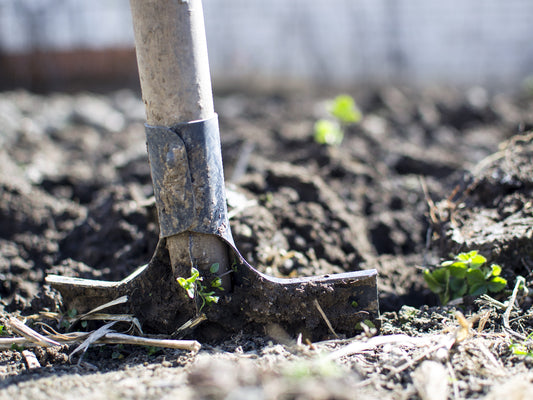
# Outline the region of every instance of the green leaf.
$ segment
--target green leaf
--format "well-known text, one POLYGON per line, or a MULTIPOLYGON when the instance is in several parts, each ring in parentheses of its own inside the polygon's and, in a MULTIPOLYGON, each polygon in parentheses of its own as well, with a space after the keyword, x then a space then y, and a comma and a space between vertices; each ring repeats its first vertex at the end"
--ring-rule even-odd
POLYGON ((218 303, 219 299, 219 297, 218 296, 208 295, 204 297, 206 298, 205 299, 207 304, 214 303, 218 303))
POLYGON ((449 286, 451 300, 452 299, 453 299, 461 297, 465 295, 468 289, 468 286, 466 281, 463 277, 462 279, 451 276, 449 286))
POLYGON ((451 264, 446 268, 450 271, 451 275, 458 278, 464 278, 466 274, 468 268, 466 264, 462 262, 455 262, 451 264))
POLYGON ((161 349, 157 347, 153 346, 145 346, 146 349, 149 356, 152 356, 159 352, 161 349))
POLYGON ((314 139, 317 143, 321 144, 330 145, 340 145, 343 139, 344 134, 338 123, 336 122, 324 119, 320 119, 315 123, 314 128, 314 139))
POLYGON ((499 292, 503 290, 507 285, 507 280, 498 276, 497 276, 493 278, 487 283, 488 290, 492 292, 499 292))
POLYGON ((470 266, 471 268, 475 268, 479 267, 484 264, 487 260, 486 258, 481 255, 477 254, 471 258, 470 261, 470 266))
POLYGON ((477 250, 473 250, 467 253, 461 253, 457 255, 456 259, 461 261, 465 261, 471 268, 476 268, 482 265, 486 262, 486 258, 479 254, 477 250))
POLYGON ((437 294, 442 292, 445 290, 445 286, 434 277, 432 272, 430 270, 426 269, 425 269, 423 273, 423 276, 429 288, 432 292, 437 294))
POLYGON ((21 352, 26 348, 22 345, 19 345, 15 343, 14 343, 12 344, 11 345, 11 350, 21 352))
POLYGON ((495 277, 499 276, 501 274, 502 270, 501 266, 500 266, 496 264, 492 264, 491 267, 491 275, 495 277))
POLYGON ((488 289, 487 284, 486 282, 479 282, 470 286, 469 293, 472 296, 480 296, 478 295, 486 294, 488 289))
POLYGON ((195 295, 195 283, 190 281, 190 278, 186 279, 182 277, 178 277, 177 280, 178 284, 186 291, 189 298, 193 299, 195 295))
POLYGON ((485 276, 482 271, 478 269, 470 268, 469 270, 468 268, 466 275, 467 281, 471 286, 474 285, 482 283, 484 284, 486 282, 485 277, 485 276))
POLYGON ((210 272, 213 274, 215 274, 219 271, 220 265, 219 263, 213 263, 210 268, 210 272))
POLYGON ((444 292, 444 293, 439 294, 439 299, 441 303, 445 305, 446 304, 450 301, 450 297, 448 289, 447 288, 444 292))
POLYGON ((443 267, 447 267, 451 265, 456 261, 453 260, 448 260, 441 263, 442 268, 443 267))
POLYGON ((477 251, 473 251, 474 252, 467 253, 461 253, 456 256, 456 259, 459 260, 468 261, 471 257, 471 253, 473 253, 475 252, 477 255, 477 251))
POLYGON ((437 268, 432 272, 432 276, 443 286, 447 286, 450 276, 450 271, 446 268, 437 268))
POLYGON ((329 111, 332 115, 340 121, 345 124, 356 123, 360 121, 362 117, 360 110, 358 109, 354 100, 351 96, 347 95, 338 95, 333 101, 330 106, 329 111))
POLYGON ((218 288, 222 289, 221 287, 222 283, 221 278, 218 277, 214 279, 213 280, 211 283, 211 287, 216 288, 218 288))
POLYGON ((188 279, 191 280, 194 282, 199 278, 199 272, 195 267, 191 268, 191 277, 188 279))

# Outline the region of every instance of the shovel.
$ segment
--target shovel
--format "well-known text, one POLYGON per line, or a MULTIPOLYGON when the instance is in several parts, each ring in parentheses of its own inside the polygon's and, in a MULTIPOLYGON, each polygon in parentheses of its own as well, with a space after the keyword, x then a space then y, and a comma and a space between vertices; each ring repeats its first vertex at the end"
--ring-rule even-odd
POLYGON ((194 329, 196 337, 219 338, 241 331, 265 334, 276 332, 293 337, 300 333, 314 341, 334 335, 352 336, 362 329, 361 323, 378 325, 377 271, 372 270, 290 279, 283 279, 265 275, 248 264, 235 246, 228 221, 217 115, 214 111, 201 0, 130 0, 141 87, 147 115, 146 131, 147 145, 160 228, 160 239, 150 262, 119 282, 89 280, 50 275, 45 280, 62 294, 64 306, 84 312, 127 295, 127 302, 113 307, 116 311, 132 314, 140 321, 146 331, 184 336, 194 329))

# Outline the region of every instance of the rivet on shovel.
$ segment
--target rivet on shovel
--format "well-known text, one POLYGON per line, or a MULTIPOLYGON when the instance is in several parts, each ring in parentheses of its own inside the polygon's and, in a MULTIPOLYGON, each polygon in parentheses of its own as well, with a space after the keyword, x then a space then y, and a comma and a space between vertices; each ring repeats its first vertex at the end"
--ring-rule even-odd
POLYGON ((65 306, 83 312, 126 294, 129 300, 119 311, 136 315, 146 331, 172 333, 204 312, 206 318, 201 333, 217 331, 219 336, 243 330, 261 332, 270 325, 276 326, 292 336, 302 332, 312 339, 325 338, 331 331, 348 336, 356 334, 362 321, 368 320, 377 325, 378 312, 377 271, 371 270, 293 279, 282 279, 268 276, 257 271, 246 262, 235 247, 227 215, 218 122, 214 111, 201 0, 174 0, 162 1, 130 0, 133 19, 137 57, 142 91, 147 115, 146 133, 149 158, 160 227, 160 238, 151 262, 120 282, 97 281, 50 275, 45 280, 61 292, 65 306), (177 282, 177 278, 189 278, 194 267, 200 273, 193 299, 177 282), (202 290, 215 291, 219 299, 218 303, 202 304, 202 290), (224 291, 210 285, 215 281, 224 291))

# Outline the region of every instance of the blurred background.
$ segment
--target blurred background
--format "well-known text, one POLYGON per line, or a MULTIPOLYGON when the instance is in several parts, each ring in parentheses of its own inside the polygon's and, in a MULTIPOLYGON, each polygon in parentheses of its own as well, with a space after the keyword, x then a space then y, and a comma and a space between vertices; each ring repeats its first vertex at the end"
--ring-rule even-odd
MULTIPOLYGON (((211 68, 215 88, 245 87, 274 88, 305 85, 339 87, 354 87, 365 84, 405 84, 414 85, 443 84, 461 86, 479 85, 491 88, 515 90, 533 73, 533 2, 526 0, 451 0, 445 1, 403 0, 271 0, 267 2, 248 0, 203 0, 211 68)), ((0 89, 25 88, 38 92, 85 89, 100 90, 138 86, 131 19, 128 0, 89 1, 85 0, 0 0, 0 89)))

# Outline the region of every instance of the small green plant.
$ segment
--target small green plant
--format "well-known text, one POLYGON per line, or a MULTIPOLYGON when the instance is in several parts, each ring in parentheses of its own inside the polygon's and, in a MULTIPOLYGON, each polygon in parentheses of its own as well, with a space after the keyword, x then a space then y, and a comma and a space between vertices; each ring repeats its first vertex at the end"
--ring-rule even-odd
POLYGON ((526 343, 530 343, 531 340, 533 336, 533 332, 527 336, 526 340, 522 343, 517 343, 513 341, 510 342, 509 348, 514 356, 515 355, 530 357, 533 357, 533 350, 531 350, 529 345, 526 343))
POLYGON ((344 137, 344 133, 341 127, 337 121, 332 121, 325 119, 320 119, 315 123, 314 128, 314 137, 316 142, 320 144, 333 145, 340 145, 344 137))
POLYGON ((77 309, 74 308, 67 311, 64 319, 61 320, 61 327, 68 330, 71 326, 71 324, 70 320, 74 319, 78 314, 78 313, 77 309))
POLYGON ((153 356, 157 354, 157 353, 161 351, 161 348, 153 346, 145 346, 147 353, 149 356, 153 356))
POLYGON ((515 355, 530 357, 533 357, 533 353, 525 344, 517 343, 512 342, 509 346, 509 348, 514 356, 515 355))
POLYGON ((21 352, 26 348, 22 345, 19 345, 15 343, 14 343, 12 344, 11 345, 11 350, 21 352))
POLYGON ((366 319, 366 320, 357 323, 356 326, 356 330, 376 330, 377 329, 374 323, 370 320, 366 319))
POLYGON ((344 137, 344 129, 346 125, 357 123, 361 120, 362 115, 353 98, 348 95, 339 95, 333 100, 329 102, 327 108, 331 118, 317 120, 314 126, 314 138, 317 143, 329 145, 340 145, 344 137))
POLYGON ((460 253, 452 260, 444 261, 440 266, 433 270, 425 269, 423 275, 426 282, 431 291, 437 294, 442 304, 446 304, 450 301, 465 295, 477 296, 491 292, 496 293, 501 291, 506 287, 507 283, 506 279, 500 277, 501 271, 501 266, 494 264, 487 266, 485 265, 487 260, 484 256, 480 255, 476 249, 467 253, 460 253))
MULTIPOLYGON (((196 293, 202 301, 199 311, 201 312, 205 305, 219 302, 219 296, 215 296, 215 291, 209 291, 208 293, 206 286, 202 284, 203 278, 199 276, 199 272, 196 268, 192 268, 191 273, 191 277, 187 278, 179 277, 176 282, 186 291, 189 298, 194 299, 196 293)), ((216 277, 211 283, 210 286, 222 290, 220 278, 216 277)), ((216 263, 211 266, 210 271, 214 270, 218 271, 218 265, 216 263)))

